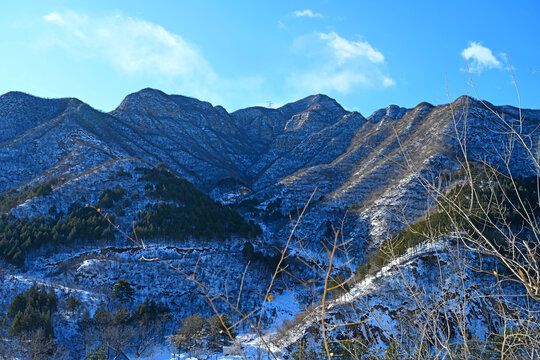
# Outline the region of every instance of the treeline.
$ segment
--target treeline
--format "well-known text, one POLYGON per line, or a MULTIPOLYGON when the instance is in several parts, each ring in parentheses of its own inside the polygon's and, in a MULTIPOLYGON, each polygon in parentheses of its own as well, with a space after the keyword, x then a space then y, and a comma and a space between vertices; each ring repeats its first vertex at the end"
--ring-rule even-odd
POLYGON ((114 239, 114 233, 111 226, 103 216, 90 207, 85 207, 79 202, 72 205, 67 216, 63 219, 57 215, 53 216, 38 216, 31 218, 17 218, 11 215, 4 215, 0 217, 0 257, 15 265, 20 266, 24 264, 25 256, 30 250, 39 248, 48 244, 60 244, 67 245, 78 239, 85 240, 114 239))
POLYGON ((170 308, 160 301, 156 302, 155 300, 147 298, 132 311, 129 311, 125 305, 120 306, 114 311, 109 310, 105 303, 101 303, 95 311, 93 316, 90 316, 88 312, 84 313, 79 325, 81 331, 91 330, 96 332, 101 329, 111 326, 124 325, 131 325, 136 326, 145 323, 157 321, 162 317, 170 315, 170 308))
POLYGON ((28 187, 19 193, 17 191, 14 187, 7 190, 0 194, 0 214, 8 211, 17 205, 23 203, 27 200, 34 197, 39 196, 45 196, 51 193, 54 185, 58 183, 57 179, 53 179, 37 185, 31 188, 28 187))
POLYGON ((245 220, 233 210, 225 207, 207 206, 199 206, 193 207, 160 202, 153 204, 148 204, 143 211, 139 212, 139 218, 135 226, 135 230, 138 236, 149 238, 157 236, 163 236, 179 240, 183 240, 187 238, 192 237, 199 239, 203 238, 210 239, 214 238, 223 240, 235 235, 246 238, 258 236, 262 233, 259 227, 252 221, 248 222, 245 220))
MULTIPOLYGON (((59 302, 53 289, 47 290, 34 284, 25 292, 16 295, 10 304, 5 318, 0 318, 0 338, 0 358, 19 358, 23 353, 32 359, 48 359, 65 358, 69 350, 73 358, 78 358, 86 352, 86 359, 115 359, 125 355, 128 351, 138 358, 147 356, 156 345, 163 343, 166 334, 173 323, 169 307, 160 301, 147 298, 136 306, 116 301, 113 297, 106 299, 109 303, 102 302, 91 317, 85 304, 72 294, 64 301, 59 302), (78 318, 77 333, 69 339, 70 343, 67 349, 64 343, 55 340, 55 325, 51 316, 59 310, 71 312, 70 316, 78 318), (101 353, 102 357, 94 357, 101 353)), ((119 279, 116 284, 124 282, 130 288, 128 281, 119 279)))
POLYGON ((235 210, 214 201, 208 196, 197 189, 188 181, 173 174, 162 165, 155 168, 137 168, 137 171, 142 173, 138 181, 148 181, 145 187, 146 196, 159 200, 155 203, 149 204, 139 213, 139 218, 135 225, 135 230, 138 236, 147 237, 163 236, 180 240, 191 237, 198 238, 209 238, 225 239, 235 235, 248 238, 262 235, 262 229, 252 221, 247 221, 238 214, 235 210))
MULTIPOLYGON (((262 235, 262 229, 252 221, 247 221, 231 208, 215 202, 205 194, 198 190, 188 181, 175 175, 162 165, 155 168, 136 168, 137 172, 142 173, 138 180, 145 183, 145 196, 154 201, 147 204, 143 210, 139 212, 135 227, 137 235, 145 238, 165 237, 182 241, 187 238, 206 239, 226 239, 235 235, 246 239, 262 235)), ((114 239, 114 231, 108 221, 94 208, 85 206, 80 199, 69 207, 67 216, 57 212, 56 207, 52 206, 48 216, 17 218, 11 215, 1 215, 0 220, 0 257, 17 266, 22 266, 28 252, 48 244, 68 245, 77 240, 89 240, 114 239)), ((131 201, 121 185, 111 189, 106 189, 100 195, 95 207, 113 209, 123 216, 125 206, 129 206, 131 201)), ((48 182, 35 187, 27 192, 16 196, 8 196, 4 198, 4 204, 18 203, 28 197, 45 195, 51 191, 54 182, 48 182)), ((116 175, 126 177, 124 171, 116 175)), ((140 196, 135 191, 133 197, 140 196)), ((115 218, 111 216, 112 223, 115 218)))
MULTIPOLYGON (((538 199, 538 177, 517 177, 511 178, 494 170, 489 173, 481 171, 472 167, 472 185, 474 192, 474 198, 470 200, 471 190, 471 183, 467 182, 464 186, 454 188, 447 197, 453 200, 457 206, 452 206, 443 202, 442 206, 448 209, 449 214, 454 215, 454 208, 466 209, 468 215, 475 224, 484 228, 494 225, 508 224, 515 227, 527 226, 525 213, 533 217, 540 215, 540 209, 538 199)), ((464 170, 461 170, 458 176, 462 174, 464 170)))
POLYGON ((53 290, 46 291, 43 286, 40 290, 35 284, 31 288, 24 293, 16 295, 8 308, 7 316, 12 319, 9 331, 11 335, 18 336, 37 331, 41 331, 45 339, 51 339, 54 335, 53 326, 51 318, 51 314, 57 309, 58 304, 58 300, 53 290))
POLYGON ((117 186, 113 189, 105 189, 100 195, 97 205, 98 208, 113 208, 114 204, 123 198, 125 193, 124 189, 120 186, 117 186))
MULTIPOLYGON (((498 235, 501 228, 508 227, 519 229, 522 236, 526 236, 529 226, 524 215, 529 214, 534 221, 540 214, 540 209, 538 201, 537 177, 512 179, 494 170, 490 175, 471 166, 472 181, 455 186, 443 198, 439 198, 439 205, 434 212, 422 220, 408 226, 383 243, 378 252, 370 255, 357 269, 358 278, 362 278, 367 274, 379 269, 393 258, 404 255, 409 249, 419 245, 427 240, 436 238, 456 230, 468 232, 470 236, 478 236, 469 230, 472 223, 484 236, 498 246, 501 252, 505 252, 506 244, 498 235)), ((447 176, 443 179, 444 183, 451 184, 462 180, 465 176, 464 169, 461 169, 452 176, 447 176)))

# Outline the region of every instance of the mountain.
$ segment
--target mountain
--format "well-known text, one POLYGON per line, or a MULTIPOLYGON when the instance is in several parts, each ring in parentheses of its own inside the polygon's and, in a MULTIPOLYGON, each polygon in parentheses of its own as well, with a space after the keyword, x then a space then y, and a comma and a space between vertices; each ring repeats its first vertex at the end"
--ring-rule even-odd
MULTIPOLYGON (((506 135, 499 130, 500 121, 478 101, 463 96, 451 104, 439 106, 422 103, 412 109, 403 109, 393 105, 377 111, 366 119, 358 113, 345 111, 335 100, 323 95, 315 95, 276 109, 258 107, 245 109, 229 114, 221 107, 187 97, 166 94, 158 90, 144 89, 126 97, 119 107, 109 114, 101 113, 75 99, 46 100, 19 93, 9 93, 0 97, 0 109, 4 128, 1 158, 3 170, 0 180, 0 190, 4 191, 11 187, 18 189, 55 178, 61 179, 54 192, 60 194, 63 184, 81 181, 93 182, 91 174, 111 168, 125 162, 156 164, 162 161, 177 174, 191 181, 202 190, 211 193, 223 180, 234 179, 249 189, 249 195, 259 200, 281 198, 280 212, 286 214, 303 205, 315 187, 324 209, 333 213, 332 221, 341 216, 345 207, 354 206, 355 237, 366 231, 374 238, 385 237, 384 229, 394 231, 395 224, 389 212, 407 202, 409 208, 406 212, 409 219, 416 219, 425 209, 414 182, 415 175, 457 166, 461 150, 458 139, 466 134, 468 156, 478 160, 491 155, 490 163, 504 150, 506 135), (488 145, 483 142, 486 133, 493 139, 488 145)), ((539 117, 537 110, 524 111, 523 133, 529 134, 536 128, 539 117)), ((512 170, 520 174, 534 171, 529 163, 511 162, 512 170)), ((511 107, 494 107, 496 112, 515 119, 519 111, 511 107)), ((96 192, 102 192, 103 186, 96 184, 96 192)), ((322 215, 314 208, 314 219, 322 215)), ((532 133, 531 144, 537 136, 532 133)))
MULTIPOLYGON (((291 286, 298 301, 305 306, 313 299, 311 291, 325 285, 319 280, 307 288, 304 282, 319 276, 316 268, 335 261, 355 268, 387 240, 434 209, 431 186, 442 175, 457 174, 464 161, 483 163, 520 179, 537 175, 537 167, 529 152, 539 140, 540 110, 519 109, 509 106, 497 106, 465 96, 445 105, 422 103, 411 109, 391 105, 366 117, 357 112, 348 112, 332 98, 320 93, 277 108, 252 107, 229 113, 222 107, 185 96, 169 95, 151 88, 128 95, 116 109, 105 114, 76 99, 44 99, 13 91, 0 97, 0 211, 6 219, 44 219, 52 214, 66 223, 76 204, 88 204, 114 216, 116 225, 128 233, 136 227, 159 256, 170 261, 182 261, 184 267, 233 298, 242 299, 243 309, 259 306, 280 253, 273 249, 287 247, 289 272, 275 286, 283 298, 291 286), (350 240, 345 251, 338 251, 332 261, 327 254, 332 244, 332 229, 338 229, 350 240), (313 193, 312 199, 290 241, 294 219, 313 193), (190 223, 198 231, 175 234, 170 228, 188 229, 190 223), (240 283, 243 271, 247 281, 244 289, 240 283), (247 271, 248 260, 256 265, 247 271), (160 221, 161 231, 152 226, 160 221)), ((136 284, 139 299, 152 295, 165 301, 181 317, 209 308, 192 282, 158 275, 167 268, 131 261, 145 255, 140 243, 130 243, 117 232, 108 243, 73 235, 70 243, 48 242, 48 246, 28 251, 25 265, 18 268, 6 264, 5 299, 10 298, 32 280, 55 287, 60 293, 80 292, 94 308, 108 295, 105 289, 121 276, 136 284)), ((432 247, 416 257, 401 258, 405 273, 425 273, 432 247)), ((266 325, 276 323, 272 316, 293 316, 300 309, 269 304, 264 315, 266 325)), ((374 294, 368 308, 376 311, 387 300, 385 290, 371 290, 374 294)), ((377 289, 387 289, 398 276, 387 269, 377 289)), ((396 295, 385 311, 395 314, 406 300, 396 295)), ((361 283, 349 293, 348 303, 369 286, 361 283)), ((334 310, 331 315, 337 319, 349 310, 334 310)), ((372 341, 388 342, 384 336, 371 335, 372 341)), ((15 252, 5 240, 5 253, 15 252)), ((477 283, 470 282, 465 287, 472 292, 477 283)), ((59 336, 73 336, 64 328, 59 336)), ((427 288, 431 279, 417 286, 427 288)), ((309 329, 307 322, 296 329, 309 329)))

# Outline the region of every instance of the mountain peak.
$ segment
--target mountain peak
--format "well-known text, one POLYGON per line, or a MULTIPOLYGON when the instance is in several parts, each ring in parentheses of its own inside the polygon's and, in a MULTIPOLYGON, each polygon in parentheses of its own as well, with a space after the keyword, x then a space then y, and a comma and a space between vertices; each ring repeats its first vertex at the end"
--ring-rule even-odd
POLYGON ((11 91, 4 94, 0 95, 0 106, 10 103, 12 104, 16 102, 22 104, 37 104, 42 105, 47 103, 54 104, 66 104, 75 102, 78 103, 83 103, 79 99, 71 97, 61 98, 49 98, 41 97, 29 94, 24 92, 18 91, 11 91))
POLYGON ((457 98, 454 102, 455 103, 470 103, 478 101, 475 98, 468 95, 461 95, 461 96, 457 98))
POLYGON ((13 91, 4 94, 0 96, 0 143, 10 140, 18 136, 41 123, 54 118, 74 107, 82 103, 80 100, 73 98, 50 99, 38 97, 23 92, 13 91))
POLYGON ((23 97, 30 98, 39 98, 37 97, 24 92, 18 91, 10 91, 6 93, 1 95, 0 94, 0 99, 11 98, 25 98, 23 97))
POLYGON ((142 102, 149 99, 153 99, 164 98, 169 96, 160 90, 155 89, 151 88, 145 88, 135 92, 127 95, 120 104, 113 112, 120 110, 124 110, 131 107, 136 106, 142 102))
POLYGON ((308 99, 313 103, 320 103, 329 102, 336 103, 338 102, 334 99, 324 94, 322 94, 318 93, 320 94, 311 95, 305 98, 306 100, 308 99))
POLYGON ((517 109, 513 106, 496 106, 488 101, 487 100, 477 99, 471 96, 467 95, 462 95, 455 100, 452 104, 453 106, 461 108, 472 107, 476 107, 485 108, 487 107, 492 109, 496 108, 517 109))
POLYGON ((137 92, 127 95, 119 106, 112 112, 113 114, 121 110, 148 109, 156 110, 159 108, 167 108, 178 107, 186 109, 208 110, 213 107, 209 102, 201 101, 195 98, 181 95, 177 95, 167 94, 160 90, 149 88, 145 88, 137 92))
POLYGON ((278 109, 288 118, 292 117, 293 115, 298 114, 310 109, 322 108, 327 109, 334 112, 344 113, 346 112, 340 104, 334 99, 326 95, 322 94, 316 94, 304 98, 300 100, 287 104, 283 106, 278 109))
POLYGON ((377 123, 383 120, 389 119, 394 120, 398 120, 404 116, 406 112, 410 110, 406 108, 400 107, 396 105, 389 105, 388 107, 377 110, 371 115, 366 119, 371 122, 377 123))
POLYGON ((435 106, 430 103, 424 101, 424 102, 419 103, 415 108, 415 109, 426 108, 432 108, 435 106))

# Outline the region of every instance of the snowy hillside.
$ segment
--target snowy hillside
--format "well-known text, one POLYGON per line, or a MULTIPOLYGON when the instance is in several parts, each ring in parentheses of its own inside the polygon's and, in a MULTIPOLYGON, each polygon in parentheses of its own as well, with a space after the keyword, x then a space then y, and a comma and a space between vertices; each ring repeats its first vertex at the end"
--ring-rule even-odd
MULTIPOLYGON (((195 99, 148 88, 127 96, 115 110, 105 114, 76 99, 43 99, 14 91, 0 96, 0 251, 2 344, 12 344, 13 300, 36 284, 55 291, 59 303, 39 315, 53 322, 55 343, 72 358, 95 349, 98 343, 83 336, 84 330, 103 328, 133 332, 143 305, 154 300, 162 310, 152 312, 153 332, 161 335, 147 347, 166 348, 185 320, 198 313, 204 331, 199 340, 208 355, 236 345, 209 337, 216 314, 226 314, 235 327, 238 343, 252 358, 269 351, 287 359, 301 351, 321 352, 322 331, 341 342, 359 338, 382 355, 397 337, 442 334, 448 338, 482 338, 507 326, 494 312, 516 311, 514 319, 537 316, 538 304, 528 302, 520 283, 498 283, 493 271, 502 265, 495 260, 467 250, 446 233, 427 242, 413 244, 404 253, 359 275, 358 271, 403 230, 437 212, 438 197, 467 182, 460 174, 464 162, 482 165, 528 184, 537 177, 536 146, 539 141, 540 111, 493 105, 464 96, 449 104, 435 106, 424 102, 409 110, 393 105, 367 116, 348 111, 327 95, 313 95, 276 109, 253 107, 229 113, 223 108, 195 99), (129 303, 115 298, 114 285, 126 279, 133 291, 129 303), (330 282, 346 282, 348 288, 326 295, 324 290, 330 282), (495 296, 505 299, 500 306, 495 296)), ((532 238, 533 231, 522 224, 522 233, 532 238)), ((144 356, 123 344, 130 356, 144 356)), ((481 183, 484 188, 498 182, 492 178, 481 183)), ((14 345, 5 346, 16 354, 23 352, 14 345)))

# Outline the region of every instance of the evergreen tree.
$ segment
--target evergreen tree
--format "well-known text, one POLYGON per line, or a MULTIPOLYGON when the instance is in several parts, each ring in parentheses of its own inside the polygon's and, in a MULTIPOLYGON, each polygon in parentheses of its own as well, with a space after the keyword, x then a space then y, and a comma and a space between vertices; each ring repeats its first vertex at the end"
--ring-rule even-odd
POLYGON ((91 350, 87 355, 84 360, 108 360, 109 358, 106 348, 104 346, 100 346, 99 348, 91 350))
POLYGON ((113 286, 113 288, 112 295, 117 298, 120 302, 125 303, 130 301, 133 300, 134 290, 126 279, 119 279, 113 286))

